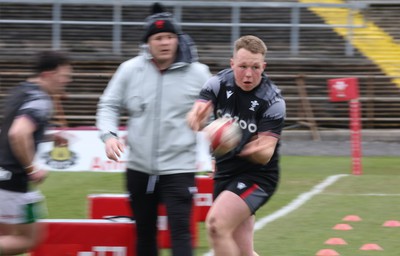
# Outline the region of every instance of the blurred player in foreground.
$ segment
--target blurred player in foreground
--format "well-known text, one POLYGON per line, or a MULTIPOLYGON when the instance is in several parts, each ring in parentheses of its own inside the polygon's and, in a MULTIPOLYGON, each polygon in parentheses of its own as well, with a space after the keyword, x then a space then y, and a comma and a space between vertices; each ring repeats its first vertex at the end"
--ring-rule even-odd
POLYGON ((190 126, 195 130, 201 130, 205 125, 212 111, 216 118, 225 117, 231 118, 237 122, 243 132, 242 140, 236 148, 225 154, 216 156, 216 169, 214 175, 214 202, 208 213, 206 224, 209 242, 216 256, 247 256, 258 255, 254 252, 253 243, 255 212, 270 199, 277 187, 279 179, 279 141, 285 118, 285 102, 281 95, 280 91, 264 73, 266 65, 265 59, 267 48, 263 41, 254 36, 243 36, 236 41, 233 56, 230 64, 231 68, 223 70, 209 80, 202 89, 199 100, 197 100, 187 118, 190 126))
POLYGON ((165 205, 171 230, 172 256, 193 256, 190 228, 190 219, 193 195, 196 191, 195 182, 196 163, 195 158, 195 134, 186 124, 186 116, 197 97, 203 85, 211 75, 207 66, 198 62, 195 46, 188 35, 183 33, 171 14, 164 11, 160 5, 156 4, 151 15, 146 20, 143 48, 141 54, 121 64, 108 85, 98 104, 97 126, 101 132, 101 137, 104 142, 107 157, 117 162, 124 146, 117 137, 120 109, 127 109, 129 113, 127 141, 129 148, 126 177, 126 185, 130 195, 131 205, 136 223, 137 237, 136 255, 147 256, 158 256, 157 237, 157 208, 162 201, 165 205))
POLYGON ((71 80, 72 69, 68 58, 63 53, 52 51, 38 53, 34 68, 34 76, 23 82, 12 90, 6 102, 0 135, 0 255, 17 255, 28 251, 39 243, 43 235, 44 230, 36 221, 46 212, 43 203, 44 197, 35 187, 47 177, 47 171, 36 166, 33 162, 38 143, 43 140, 45 130, 52 116, 53 108, 52 95, 64 93, 64 88, 71 80))

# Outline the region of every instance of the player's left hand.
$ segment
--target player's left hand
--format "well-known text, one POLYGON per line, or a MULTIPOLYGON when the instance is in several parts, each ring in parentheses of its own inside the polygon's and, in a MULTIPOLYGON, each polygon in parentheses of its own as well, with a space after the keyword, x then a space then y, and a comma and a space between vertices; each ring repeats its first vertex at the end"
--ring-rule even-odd
POLYGON ((264 164, 268 163, 272 156, 274 152, 276 145, 278 141, 278 138, 272 136, 262 135, 260 136, 254 136, 251 141, 244 146, 242 150, 238 155, 239 156, 244 157, 248 159, 253 162, 260 164, 264 164))

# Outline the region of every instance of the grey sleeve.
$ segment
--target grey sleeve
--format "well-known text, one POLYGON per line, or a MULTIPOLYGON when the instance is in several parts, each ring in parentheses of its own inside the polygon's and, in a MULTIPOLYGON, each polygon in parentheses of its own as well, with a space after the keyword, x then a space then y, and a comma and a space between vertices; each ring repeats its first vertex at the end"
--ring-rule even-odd
POLYGON ((119 67, 109 82, 107 86, 99 100, 97 107, 96 120, 96 126, 100 132, 100 136, 103 141, 109 134, 118 134, 118 129, 121 111, 123 107, 124 103, 124 93, 127 86, 129 76, 129 72, 127 72, 127 68, 125 62, 119 66, 119 67))

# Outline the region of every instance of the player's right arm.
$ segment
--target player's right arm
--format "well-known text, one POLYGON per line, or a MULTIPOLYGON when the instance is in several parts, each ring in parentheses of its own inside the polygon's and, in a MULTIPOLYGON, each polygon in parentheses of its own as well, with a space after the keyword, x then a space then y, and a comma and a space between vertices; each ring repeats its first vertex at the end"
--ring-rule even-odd
POLYGON ((220 84, 219 77, 213 76, 205 83, 200 93, 199 98, 194 104, 191 110, 187 115, 187 122, 190 128, 195 131, 199 131, 206 126, 207 123, 214 108, 214 104, 216 101, 216 96, 219 90, 220 84))
POLYGON ((11 126, 8 135, 11 149, 13 153, 18 160, 25 169, 31 180, 35 182, 41 182, 47 176, 47 171, 39 168, 33 164, 35 153, 35 149, 33 135, 36 130, 36 125, 29 117, 25 115, 20 116, 16 117, 11 126))
POLYGON ((197 100, 194 104, 190 112, 189 112, 187 116, 187 120, 189 127, 195 131, 198 131, 202 129, 206 124, 210 116, 213 109, 213 105, 211 101, 209 101, 197 100))

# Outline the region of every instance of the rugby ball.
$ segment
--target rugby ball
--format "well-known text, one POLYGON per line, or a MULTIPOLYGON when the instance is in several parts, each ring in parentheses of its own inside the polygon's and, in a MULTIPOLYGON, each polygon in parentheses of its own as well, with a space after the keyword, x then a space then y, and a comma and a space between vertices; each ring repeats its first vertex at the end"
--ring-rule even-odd
POLYGON ((223 155, 229 152, 235 148, 239 143, 242 137, 242 132, 240 128, 237 123, 235 123, 233 119, 229 118, 218 118, 205 127, 203 131, 205 132, 207 137, 209 140, 212 152, 217 156, 223 155))

